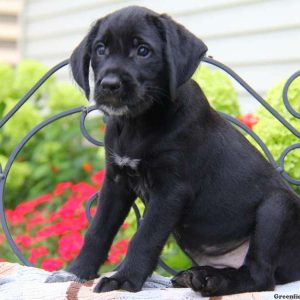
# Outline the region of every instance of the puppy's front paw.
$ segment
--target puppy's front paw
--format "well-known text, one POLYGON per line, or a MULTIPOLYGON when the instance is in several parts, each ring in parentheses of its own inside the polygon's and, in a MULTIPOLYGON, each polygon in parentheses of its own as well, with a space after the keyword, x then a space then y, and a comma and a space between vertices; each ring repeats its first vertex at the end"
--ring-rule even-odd
POLYGON ((74 274, 80 279, 80 282, 83 282, 94 279, 99 277, 98 273, 97 275, 97 271, 98 269, 92 264, 86 263, 84 264, 76 262, 74 262, 67 268, 67 272, 74 274))
POLYGON ((222 291, 226 285, 227 287, 227 280, 218 269, 206 266, 201 267, 195 267, 185 271, 179 273, 172 279, 172 283, 174 287, 191 287, 194 291, 201 292, 202 296, 208 297, 211 296, 216 296, 222 294, 221 289, 222 291))
POLYGON ((185 270, 178 273, 171 279, 172 286, 176 288, 182 288, 189 287, 190 277, 191 276, 189 270, 185 270))
POLYGON ((61 270, 54 272, 47 278, 45 282, 47 283, 62 282, 74 281, 77 282, 83 282, 86 280, 81 279, 74 274, 71 273, 64 270, 61 270))
POLYGON ((103 277, 100 281, 96 286, 94 290, 94 292, 100 293, 101 292, 107 292, 120 289, 132 292, 137 292, 141 290, 143 282, 134 282, 117 273, 116 274, 110 277, 103 277))

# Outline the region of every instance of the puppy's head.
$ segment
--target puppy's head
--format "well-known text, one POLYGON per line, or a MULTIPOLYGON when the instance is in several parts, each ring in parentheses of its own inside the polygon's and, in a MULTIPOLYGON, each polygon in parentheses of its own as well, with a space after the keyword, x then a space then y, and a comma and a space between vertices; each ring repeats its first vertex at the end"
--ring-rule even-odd
POLYGON ((75 80, 84 91, 88 99, 93 97, 100 109, 111 115, 120 115, 135 116, 144 112, 152 106, 176 98, 176 89, 190 78, 207 50, 205 44, 184 28, 165 15, 160 15, 147 9, 139 7, 127 7, 96 21, 88 34, 73 52, 70 59, 71 69, 75 80), (93 77, 93 88, 89 85, 93 77))

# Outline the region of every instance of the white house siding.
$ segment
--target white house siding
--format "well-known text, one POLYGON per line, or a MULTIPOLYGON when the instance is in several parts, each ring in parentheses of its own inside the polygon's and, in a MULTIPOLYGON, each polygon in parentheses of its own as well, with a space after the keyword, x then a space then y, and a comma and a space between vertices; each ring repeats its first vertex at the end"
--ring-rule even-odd
POLYGON ((0 63, 18 64, 19 59, 20 55, 19 54, 17 41, 19 40, 20 34, 20 28, 19 24, 18 17, 22 9, 22 0, 0 0, 0 63))
MULTIPOLYGON (((133 5, 145 6, 156 11, 169 14, 205 41, 209 49, 208 54, 231 67, 239 74, 263 96, 268 89, 279 81, 286 78, 300 68, 300 0, 294 0, 260 0, 151 0, 125 0, 121 1, 104 0, 26 0, 23 21, 22 56, 38 59, 50 66, 68 57, 73 49, 80 41, 94 20, 122 7, 133 5)), ((255 102, 254 100, 249 101, 249 97, 246 92, 239 88, 239 97, 244 111, 253 109, 255 102)))

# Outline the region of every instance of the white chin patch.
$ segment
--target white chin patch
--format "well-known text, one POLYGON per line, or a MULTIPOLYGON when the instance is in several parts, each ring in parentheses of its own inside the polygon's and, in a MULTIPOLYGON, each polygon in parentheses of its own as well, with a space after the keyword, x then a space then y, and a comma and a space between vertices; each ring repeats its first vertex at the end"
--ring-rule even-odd
POLYGON ((100 109, 109 115, 121 116, 127 114, 129 111, 129 109, 127 105, 121 106, 123 107, 115 108, 111 106, 104 105, 100 105, 100 109))

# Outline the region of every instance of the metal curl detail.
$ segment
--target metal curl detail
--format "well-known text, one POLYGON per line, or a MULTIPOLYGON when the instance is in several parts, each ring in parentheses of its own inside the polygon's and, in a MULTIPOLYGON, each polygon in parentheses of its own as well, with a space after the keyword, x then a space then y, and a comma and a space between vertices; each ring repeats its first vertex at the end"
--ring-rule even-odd
POLYGON ((86 107, 85 107, 82 109, 82 113, 80 119, 80 128, 81 132, 86 139, 93 144, 97 146, 104 146, 104 143, 101 141, 99 141, 92 137, 87 131, 85 127, 85 120, 87 116, 90 112, 98 109, 95 104, 94 106, 86 107))
POLYGON ((265 144, 256 133, 249 128, 247 126, 237 119, 225 113, 221 112, 218 113, 224 118, 237 126, 242 129, 253 138, 263 151, 272 165, 276 168, 278 167, 275 160, 273 156, 265 144))
POLYGON ((0 207, 1 223, 3 231, 8 242, 11 248, 16 255, 25 265, 32 266, 32 265, 23 255, 14 241, 10 233, 7 223, 5 215, 4 204, 4 190, 7 177, 14 161, 19 153, 26 144, 31 138, 34 135, 43 128, 49 124, 53 122, 66 116, 74 114, 82 111, 82 107, 78 107, 60 113, 51 117, 44 121, 39 124, 32 129, 30 131, 19 143, 14 149, 9 157, 7 162, 5 166, 4 172, 2 174, 2 179, 0 182, 0 207))
POLYGON ((292 133, 297 137, 300 138, 300 132, 287 121, 285 120, 281 114, 280 114, 265 100, 248 84, 236 73, 233 70, 227 66, 216 60, 209 57, 205 57, 204 56, 203 61, 207 63, 215 66, 221 69, 228 74, 234 79, 251 95, 280 122, 292 133))
POLYGON ((59 63, 46 72, 34 85, 19 101, 0 121, 0 130, 7 122, 27 101, 46 81, 51 76, 60 69, 64 67, 69 64, 69 59, 67 59, 59 63))
POLYGON ((98 192, 96 193, 86 202, 85 207, 85 212, 88 222, 90 223, 92 220, 91 211, 90 213, 91 207, 94 201, 99 199, 99 192, 98 192))
MULTIPOLYGON (((204 57, 203 61, 207 63, 215 66, 221 69, 232 77, 236 81, 252 96, 268 111, 286 128, 296 137, 300 138, 300 132, 286 120, 267 102, 249 85, 236 73, 232 69, 225 65, 217 61, 210 57, 204 57)), ((254 138, 264 152, 267 157, 276 170, 276 171, 280 173, 287 182, 295 184, 300 186, 300 180, 295 179, 291 177, 285 172, 284 167, 284 159, 288 152, 294 149, 292 145, 288 147, 283 152, 280 157, 278 166, 276 162, 267 147, 258 136, 251 130, 246 126, 236 119, 230 116, 223 113, 220 113, 224 118, 237 125, 243 129, 254 138)), ((300 113, 296 112, 291 106, 288 100, 287 93, 288 95, 288 90, 291 84, 296 78, 300 76, 300 71, 297 71, 288 79, 284 86, 282 94, 284 104, 289 112, 296 118, 300 118, 300 113)))
POLYGON ((282 172, 281 173, 284 178, 291 183, 296 185, 300 185, 300 179, 297 179, 293 178, 285 171, 284 166, 284 161, 287 155, 292 151, 296 149, 300 149, 300 143, 296 143, 289 146, 282 152, 280 157, 279 160, 279 166, 282 170, 282 172))
MULTIPOLYGON (((100 196, 100 192, 96 192, 86 203, 85 206, 85 213, 88 220, 88 222, 90 222, 92 221, 92 217, 90 212, 91 208, 92 205, 95 200, 99 200, 100 196)), ((136 226, 137 230, 141 222, 142 218, 139 210, 137 205, 134 203, 132 206, 133 209, 136 217, 137 228, 136 226)))
POLYGON ((3 173, 3 170, 1 162, 0 165, 0 180, 3 180, 5 177, 3 173))
MULTIPOLYGON (((294 80, 298 77, 300 77, 300 70, 296 72, 291 76, 290 76, 285 84, 282 92, 282 96, 284 104, 286 108, 289 112, 290 114, 299 119, 300 119, 300 112, 296 112, 292 107, 289 101, 288 96, 288 91, 290 87, 290 86, 294 80)), ((300 99, 299 100, 300 102, 300 99)))

